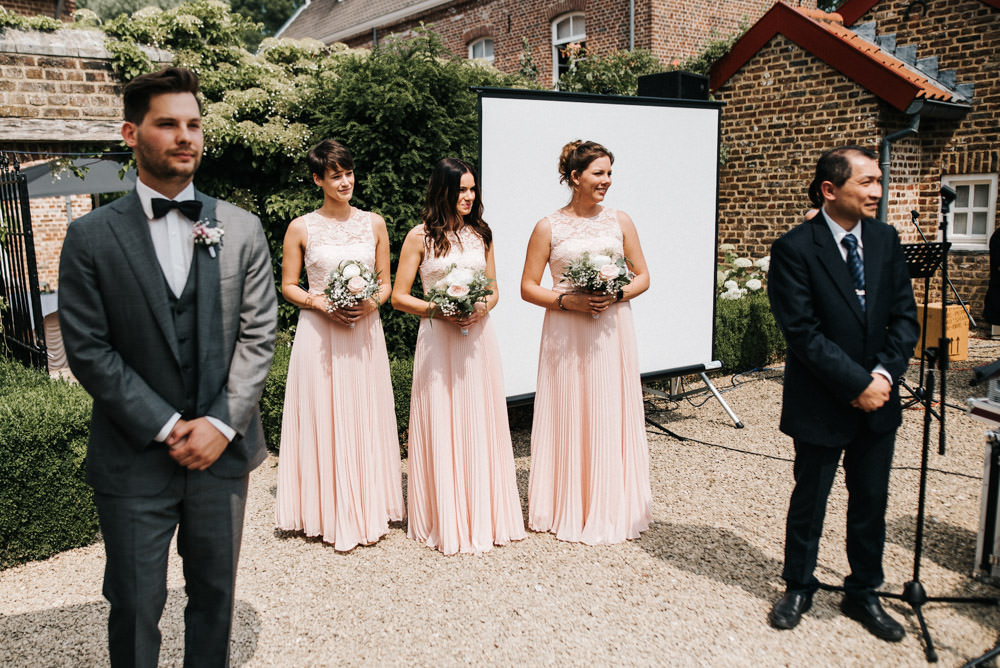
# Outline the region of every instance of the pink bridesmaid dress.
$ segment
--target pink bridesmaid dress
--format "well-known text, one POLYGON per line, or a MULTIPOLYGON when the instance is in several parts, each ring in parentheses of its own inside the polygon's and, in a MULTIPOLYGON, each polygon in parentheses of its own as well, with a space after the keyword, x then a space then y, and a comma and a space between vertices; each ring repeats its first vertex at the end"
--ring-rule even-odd
MULTIPOLYGON (((357 322, 353 328, 335 322, 316 310, 301 310, 289 363, 280 444, 276 515, 278 529, 304 532, 308 537, 318 536, 341 552, 375 542, 388 531, 388 522, 404 518, 402 494, 400 455, 388 359, 382 326, 377 310, 357 322)), ((310 293, 322 295, 330 274, 345 260, 359 260, 374 268, 375 244, 370 213, 355 209, 350 219, 342 224, 314 212, 306 215, 307 238, 304 261, 310 293)))
MULTIPOLYGON (((488 315, 462 335, 458 326, 440 319, 421 319, 415 353, 409 432, 408 479, 408 536, 448 555, 458 552, 480 553, 526 536, 517 487, 498 342, 488 315)), ((446 275, 449 265, 485 270, 485 248, 479 236, 466 227, 450 237, 451 249, 445 257, 425 257, 418 270, 425 291, 446 275)))
MULTIPOLYGON (((615 303, 596 319, 588 313, 547 309, 542 332, 531 438, 531 466, 529 486, 529 527, 534 531, 552 532, 561 540, 594 544, 612 544, 639 537, 651 522, 651 497, 643 403, 634 326, 629 302, 615 303)), ((623 254, 623 238, 615 210, 604 208, 596 217, 583 219, 556 212, 548 217, 551 230, 550 270, 556 292, 573 292, 568 283, 560 283, 567 265, 586 250, 595 255, 608 250, 623 254)))

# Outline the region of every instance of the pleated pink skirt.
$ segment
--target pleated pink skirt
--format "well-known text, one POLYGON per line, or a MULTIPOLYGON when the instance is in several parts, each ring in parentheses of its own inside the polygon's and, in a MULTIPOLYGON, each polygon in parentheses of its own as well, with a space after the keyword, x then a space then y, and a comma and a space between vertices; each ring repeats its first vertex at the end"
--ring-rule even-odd
POLYGON ((480 553, 526 536, 517 487, 500 360, 500 353, 495 333, 488 315, 462 336, 458 327, 444 320, 421 319, 415 353, 409 432, 407 497, 409 537, 450 555, 457 552, 480 553))
POLYGON ((639 537, 651 522, 651 498, 647 443, 636 341, 630 304, 615 304, 596 319, 588 314, 548 310, 543 323, 531 439, 531 467, 529 485, 529 527, 535 531, 552 532, 561 540, 594 544, 612 544, 639 537))
POLYGON ((351 328, 333 323, 320 313, 306 310, 300 313, 289 365, 280 442, 276 513, 276 524, 279 529, 304 532, 308 537, 318 536, 342 552, 360 544, 373 544, 388 531, 388 522, 404 518, 399 447, 389 366, 381 320, 374 312, 351 328))

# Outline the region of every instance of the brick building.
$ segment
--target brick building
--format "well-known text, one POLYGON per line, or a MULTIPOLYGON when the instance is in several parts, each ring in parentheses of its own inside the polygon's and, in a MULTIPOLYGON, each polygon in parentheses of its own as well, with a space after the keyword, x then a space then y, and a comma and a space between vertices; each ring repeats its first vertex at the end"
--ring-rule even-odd
POLYGON ((750 256, 767 254, 771 241, 799 222, 808 204, 806 192, 819 152, 836 144, 857 143, 878 150, 886 136, 892 137, 885 195, 887 218, 906 242, 920 241, 909 212, 916 211, 924 234, 933 241, 939 234, 941 185, 948 185, 959 193, 950 217, 949 239, 954 243, 948 268, 951 279, 977 319, 981 313, 988 272, 987 242, 996 227, 997 181, 1000 170, 1000 0, 847 0, 834 15, 776 3, 713 68, 710 84, 717 98, 724 102, 721 138, 727 157, 719 176, 719 242, 735 243, 750 256))
POLYGON ((70 21, 76 8, 76 0, 4 0, 3 6, 6 10, 14 12, 23 16, 47 16, 64 21, 70 21))
MULTIPOLYGON (((279 37, 316 39, 326 43, 343 42, 353 47, 367 47, 394 34, 405 35, 422 24, 440 34, 448 48, 456 55, 485 58, 502 71, 511 72, 518 70, 524 39, 539 71, 539 82, 550 85, 560 65, 560 48, 571 42, 582 42, 591 54, 605 54, 634 47, 648 49, 665 64, 697 54, 710 39, 727 37, 760 17, 774 0, 687 1, 661 0, 308 0, 278 33, 279 37)), ((801 0, 800 4, 816 7, 815 0, 801 0)))

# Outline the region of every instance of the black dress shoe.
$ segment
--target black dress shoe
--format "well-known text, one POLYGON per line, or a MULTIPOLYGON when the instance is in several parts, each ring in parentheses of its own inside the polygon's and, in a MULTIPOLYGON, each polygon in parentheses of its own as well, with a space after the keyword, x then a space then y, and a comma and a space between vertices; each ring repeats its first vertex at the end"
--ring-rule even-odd
POLYGON ((802 615, 811 608, 813 592, 805 591, 789 591, 785 592, 783 596, 775 603, 769 614, 769 621, 772 626, 779 629, 793 629, 799 622, 802 615))
POLYGON ((840 608, 845 615, 863 624, 872 634, 881 639, 894 642, 900 642, 905 636, 905 630, 900 624, 885 612, 877 598, 873 598, 869 601, 861 601, 846 595, 841 603, 840 608))

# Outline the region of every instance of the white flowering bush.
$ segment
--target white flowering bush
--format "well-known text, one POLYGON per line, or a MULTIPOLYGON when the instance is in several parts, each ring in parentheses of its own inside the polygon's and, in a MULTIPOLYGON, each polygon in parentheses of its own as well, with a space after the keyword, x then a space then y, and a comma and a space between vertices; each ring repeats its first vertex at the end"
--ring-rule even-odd
POLYGON ((721 362, 725 372, 739 372, 761 367, 779 359, 784 351, 784 342, 771 311, 765 288, 770 258, 768 256, 755 260, 737 254, 735 246, 731 244, 722 244, 719 249, 726 255, 724 261, 717 268, 715 323, 715 343, 714 358, 721 362))
POLYGON ((766 256, 755 261, 747 257, 737 255, 735 246, 731 244, 722 244, 719 249, 725 253, 725 260, 717 266, 716 293, 718 297, 724 300, 737 300, 764 289, 770 258, 766 256))

